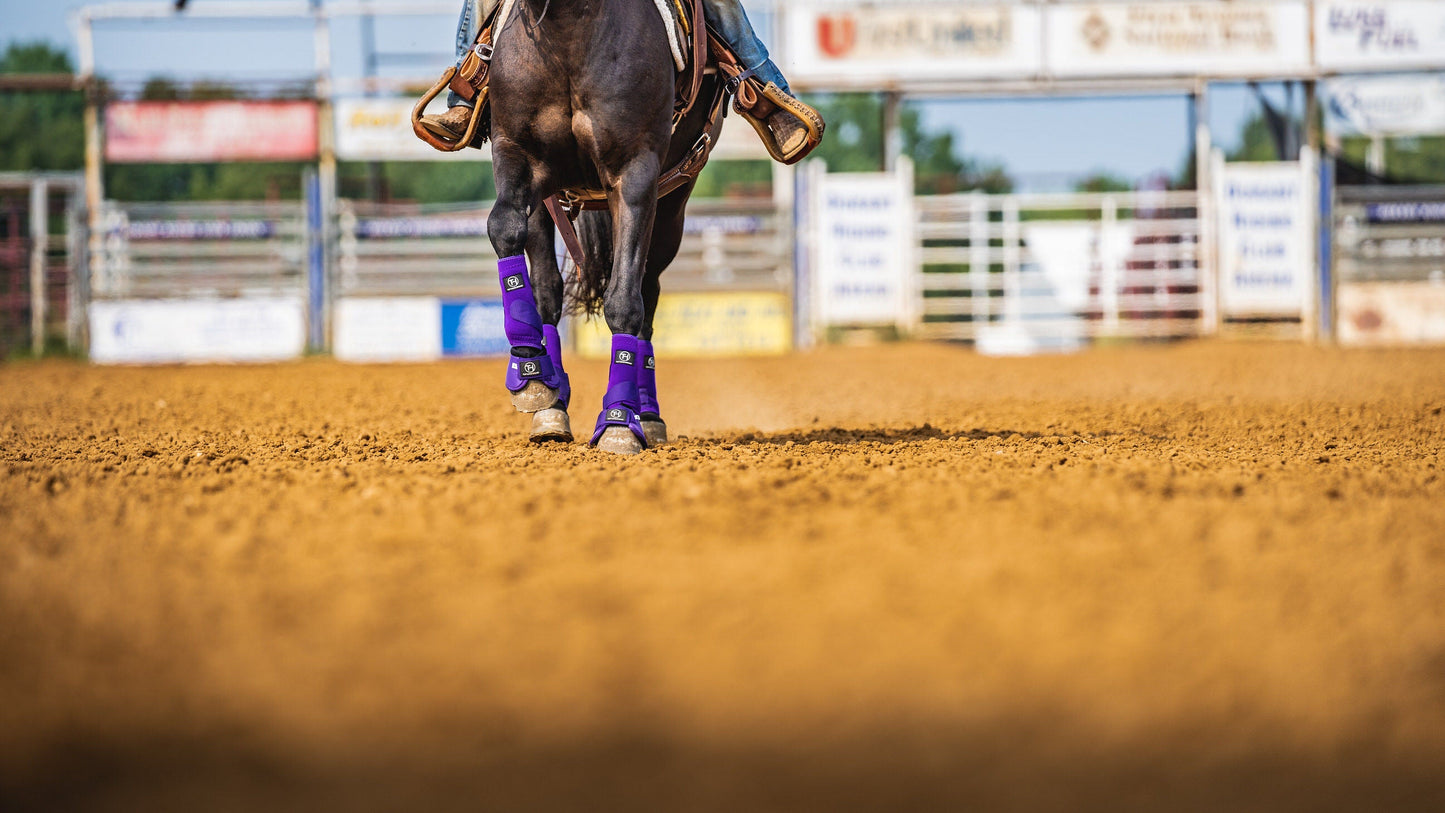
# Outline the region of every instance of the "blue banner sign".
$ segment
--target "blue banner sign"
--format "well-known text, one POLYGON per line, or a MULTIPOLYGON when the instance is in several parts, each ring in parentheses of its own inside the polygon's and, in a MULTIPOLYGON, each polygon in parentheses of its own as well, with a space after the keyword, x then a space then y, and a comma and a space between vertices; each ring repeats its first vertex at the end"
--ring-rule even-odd
POLYGON ((1445 222, 1445 201, 1430 201, 1414 202, 1399 201, 1393 202, 1370 203, 1366 205, 1366 216, 1369 223, 1428 223, 1445 222))
POLYGON ((510 344, 505 333, 502 302, 498 300, 443 300, 441 306, 442 355, 446 357, 490 356, 507 355, 510 351, 510 344))
POLYGON ((358 237, 366 239, 391 238, 462 237, 481 237, 487 235, 487 222, 485 217, 473 217, 365 219, 357 222, 356 231, 358 237))
POLYGON ((278 231, 277 223, 270 221, 248 221, 215 220, 211 221, 133 221, 124 228, 127 238, 133 240, 222 240, 269 239, 276 236, 278 231))

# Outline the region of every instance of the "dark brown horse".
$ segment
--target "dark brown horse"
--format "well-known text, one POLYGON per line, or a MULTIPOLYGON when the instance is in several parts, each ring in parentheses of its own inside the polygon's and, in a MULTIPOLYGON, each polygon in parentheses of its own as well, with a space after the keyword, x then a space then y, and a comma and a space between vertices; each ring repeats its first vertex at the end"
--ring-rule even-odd
MULTIPOLYGON (((548 196, 568 188, 605 191, 607 211, 584 213, 579 225, 584 247, 578 278, 570 288, 571 304, 592 313, 600 309, 613 335, 610 379, 592 443, 613 452, 634 453, 667 437, 656 401, 651 342, 662 272, 675 256, 683 234, 684 208, 693 187, 690 183, 658 200, 658 175, 684 158, 700 140, 709 121, 709 105, 700 102, 673 128, 676 76, 665 27, 653 0, 516 0, 516 10, 497 39, 491 79, 493 161, 498 199, 489 220, 490 237, 499 258, 513 356, 507 382, 517 409, 534 414, 533 440, 571 439, 566 411, 570 397, 555 330, 568 305, 568 293, 554 255, 554 223, 543 203, 548 196)), ((707 77, 700 97, 709 100, 718 89, 715 77, 707 77)))

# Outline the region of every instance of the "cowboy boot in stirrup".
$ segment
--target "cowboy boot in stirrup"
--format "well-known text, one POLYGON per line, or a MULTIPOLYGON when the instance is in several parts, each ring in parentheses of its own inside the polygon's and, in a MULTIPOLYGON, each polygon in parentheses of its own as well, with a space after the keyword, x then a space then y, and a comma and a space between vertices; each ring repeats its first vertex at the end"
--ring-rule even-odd
MULTIPOLYGON (((448 109, 445 113, 433 115, 425 115, 420 118, 422 126, 434 135, 450 142, 460 141, 466 134, 474 112, 474 108, 464 104, 458 104, 448 109)), ((474 138, 472 146, 480 146, 480 138, 474 138)))

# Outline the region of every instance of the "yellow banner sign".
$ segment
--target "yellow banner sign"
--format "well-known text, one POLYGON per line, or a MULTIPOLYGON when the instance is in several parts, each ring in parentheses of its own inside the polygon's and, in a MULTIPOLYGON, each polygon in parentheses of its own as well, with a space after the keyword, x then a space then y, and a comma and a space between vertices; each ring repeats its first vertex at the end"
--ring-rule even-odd
MULTIPOLYGON (((792 350, 791 298, 779 292, 742 292, 738 293, 691 293, 663 294, 654 323, 655 331, 654 347, 661 358, 712 356, 776 355, 792 350)), ((598 318, 577 324, 577 345, 580 355, 591 358, 607 358, 610 352, 611 334, 602 318, 598 318)))

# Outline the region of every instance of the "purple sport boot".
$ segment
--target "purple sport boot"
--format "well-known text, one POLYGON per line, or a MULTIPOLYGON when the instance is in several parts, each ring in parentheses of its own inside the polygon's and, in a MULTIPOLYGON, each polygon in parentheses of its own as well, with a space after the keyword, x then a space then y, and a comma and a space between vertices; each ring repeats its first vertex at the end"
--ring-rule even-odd
POLYGON ((512 348, 505 384, 513 396, 513 403, 520 411, 532 413, 555 406, 563 385, 562 374, 547 350, 543 323, 535 304, 525 257, 515 256, 499 260, 499 279, 503 293, 504 327, 512 348), (517 354, 518 348, 528 348, 540 354, 532 357, 517 354))
POLYGON ((562 344, 557 326, 553 325, 543 325, 543 340, 547 355, 560 382, 558 388, 558 397, 555 408, 566 411, 570 402, 571 389, 570 384, 570 377, 565 371, 562 358, 562 344))
POLYGON ((612 341, 612 352, 608 387, 591 444, 617 453, 638 453, 647 447, 647 437, 638 415, 639 397, 636 369, 640 362, 638 350, 639 341, 634 335, 614 334, 612 341))
POLYGON ((638 340, 638 354, 642 362, 637 366, 637 382, 639 394, 639 406, 640 418, 649 448, 667 444, 667 427, 660 414, 660 407, 657 400, 656 361, 654 350, 650 341, 638 340))

